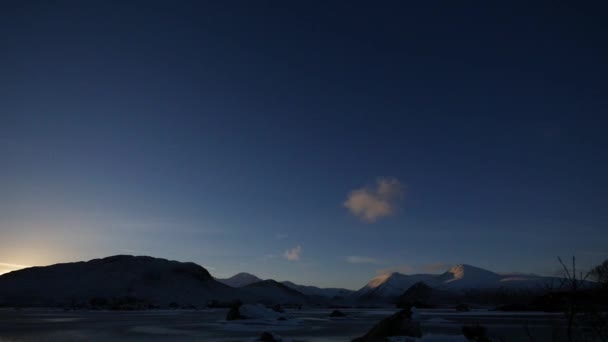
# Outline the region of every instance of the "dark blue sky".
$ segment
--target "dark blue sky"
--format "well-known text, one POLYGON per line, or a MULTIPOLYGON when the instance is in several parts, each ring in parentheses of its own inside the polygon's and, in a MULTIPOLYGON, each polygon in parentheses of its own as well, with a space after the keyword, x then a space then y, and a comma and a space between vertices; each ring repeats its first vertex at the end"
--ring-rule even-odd
POLYGON ((0 271, 20 265, 38 265, 118 254, 142 254, 199 262, 220 277, 247 270, 258 275, 313 284, 357 288, 382 269, 421 272, 463 262, 498 271, 552 273, 558 266, 554 257, 576 255, 585 268, 608 257, 607 158, 608 55, 606 9, 593 3, 529 5, 447 2, 243 2, 3 1, 0 5, 0 271))

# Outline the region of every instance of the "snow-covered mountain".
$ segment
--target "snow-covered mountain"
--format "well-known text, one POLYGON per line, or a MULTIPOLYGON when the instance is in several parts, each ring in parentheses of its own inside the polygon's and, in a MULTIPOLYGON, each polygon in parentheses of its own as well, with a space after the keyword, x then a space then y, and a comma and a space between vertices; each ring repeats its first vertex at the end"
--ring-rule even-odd
POLYGON ((224 279, 220 279, 216 278, 216 280, 222 283, 232 287, 238 288, 243 287, 263 280, 254 275, 249 273, 241 272, 229 278, 224 279))
POLYGON ((126 298, 133 301, 165 307, 171 304, 204 306, 210 299, 224 302, 239 299, 246 301, 250 299, 247 294, 218 282, 202 266, 189 262, 181 262, 143 256, 117 255, 109 257, 82 262, 65 263, 41 267, 32 267, 0 275, 0 305, 33 306, 87 305, 92 301, 108 303, 122 301, 126 298))
POLYGON ((455 289, 468 288, 491 288, 500 287, 501 276, 496 273, 473 266, 465 264, 460 264, 455 266, 454 266, 444 273, 440 275, 435 279, 435 283, 428 285, 455 289))
POLYGON ((320 288, 315 286, 299 285, 289 281, 283 281, 281 283, 306 295, 311 296, 318 296, 330 298, 339 297, 347 297, 353 294, 355 292, 347 289, 339 288, 320 288))
POLYGON ((436 275, 432 274, 423 274, 407 275, 395 272, 393 273, 381 275, 371 279, 366 285, 354 294, 358 299, 363 301, 382 300, 392 300, 404 293, 410 287, 416 283, 422 282, 434 288, 453 291, 468 289, 525 288, 541 288, 547 283, 559 284, 558 279, 553 277, 547 277, 531 275, 519 275, 499 274, 477 267, 465 264, 460 264, 452 267, 444 273, 436 275))
POLYGON ((354 293, 353 296, 354 296, 361 300, 370 301, 381 299, 395 298, 401 295, 406 290, 417 282, 433 283, 436 276, 427 274, 406 275, 396 272, 384 274, 371 279, 364 287, 354 293))
POLYGON ((419 274, 409 275, 394 273, 377 276, 356 292, 338 288, 323 288, 299 285, 287 281, 280 283, 273 280, 262 280, 254 275, 246 273, 240 273, 228 279, 215 279, 202 267, 193 263, 185 263, 150 257, 119 255, 102 259, 30 268, 11 272, 0 276, 0 305, 37 306, 86 305, 92 301, 114 303, 126 298, 135 299, 140 303, 164 307, 171 304, 203 306, 211 301, 226 303, 236 300, 274 304, 349 305, 355 301, 372 304, 394 301, 413 285, 421 282, 432 288, 434 297, 448 298, 447 294, 465 294, 462 290, 476 289, 487 290, 502 288, 514 288, 543 289, 548 282, 558 287, 561 282, 558 278, 519 274, 500 274, 465 264, 455 266, 441 274, 419 274))

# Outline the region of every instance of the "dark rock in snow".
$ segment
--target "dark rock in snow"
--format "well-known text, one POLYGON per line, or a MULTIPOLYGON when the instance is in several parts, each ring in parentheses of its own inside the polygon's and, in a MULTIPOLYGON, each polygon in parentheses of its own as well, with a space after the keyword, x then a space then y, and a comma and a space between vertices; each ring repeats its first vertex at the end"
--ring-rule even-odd
POLYGON ((268 332, 263 332, 260 336, 256 341, 261 342, 281 342, 282 340, 283 339, 279 336, 275 334, 268 332))
POLYGON ((462 332, 465 337, 467 340, 477 342, 491 342, 491 340, 487 335, 486 328, 482 326, 478 325, 474 326, 463 326, 462 328, 462 332))
POLYGON ((281 318, 286 319, 285 315, 268 308, 261 304, 246 304, 231 308, 226 317, 226 320, 230 321, 231 320, 251 319, 274 320, 282 320, 281 318))
POLYGON ((348 316, 344 313, 338 310, 334 310, 330 313, 330 317, 345 317, 348 316))
POLYGON ((455 306, 456 311, 464 312, 467 312, 471 310, 469 305, 465 304, 459 304, 455 306))
POLYGON ((276 304, 272 306, 271 309, 279 313, 285 313, 284 309, 283 308, 280 304, 276 304))
POLYGON ((226 319, 227 321, 243 319, 245 318, 241 316, 239 309, 241 305, 239 304, 238 304, 231 307, 227 314, 226 319))

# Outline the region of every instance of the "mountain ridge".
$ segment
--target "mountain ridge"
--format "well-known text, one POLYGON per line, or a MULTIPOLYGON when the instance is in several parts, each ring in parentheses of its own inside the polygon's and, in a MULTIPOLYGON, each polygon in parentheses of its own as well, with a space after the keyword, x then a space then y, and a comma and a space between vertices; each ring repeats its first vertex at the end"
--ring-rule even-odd
POLYGON ((560 278, 512 273, 500 274, 467 264, 456 265, 439 274, 403 274, 396 272, 379 275, 371 279, 357 291, 339 288, 323 288, 306 285, 299 285, 289 281, 263 280, 253 274, 242 272, 226 279, 216 279, 203 267, 195 263, 177 261, 146 256, 115 255, 100 259, 25 268, 0 275, 0 304, 9 305, 49 306, 64 305, 70 302, 85 302, 95 297, 109 298, 136 297, 148 303, 163 307, 171 303, 203 305, 210 301, 223 302, 238 300, 246 302, 285 303, 301 304, 306 303, 337 303, 346 305, 356 302, 389 302, 403 294, 412 285, 422 282, 435 289, 443 291, 462 291, 470 289, 527 288, 541 288, 550 282, 556 283, 560 278))

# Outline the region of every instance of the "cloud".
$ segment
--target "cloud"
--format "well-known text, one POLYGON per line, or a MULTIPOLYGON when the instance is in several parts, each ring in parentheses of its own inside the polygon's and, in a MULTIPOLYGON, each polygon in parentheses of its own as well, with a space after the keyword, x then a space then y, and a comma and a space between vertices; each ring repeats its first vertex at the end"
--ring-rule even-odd
POLYGON ((275 239, 280 240, 284 239, 288 237, 288 234, 277 233, 275 236, 275 239))
POLYGON ((287 260, 292 261, 298 261, 300 258, 302 253, 302 249, 299 245, 291 249, 289 249, 284 252, 284 256, 287 260))
POLYGON ((404 187, 400 181, 395 178, 379 178, 376 182, 375 188, 366 187, 354 190, 349 193, 346 200, 343 204, 354 215, 366 222, 372 223, 381 218, 395 214, 397 201, 404 195, 404 187))
POLYGON ((378 259, 369 257, 359 256, 348 256, 344 258, 347 262, 355 264, 378 264, 382 263, 382 261, 378 259))

